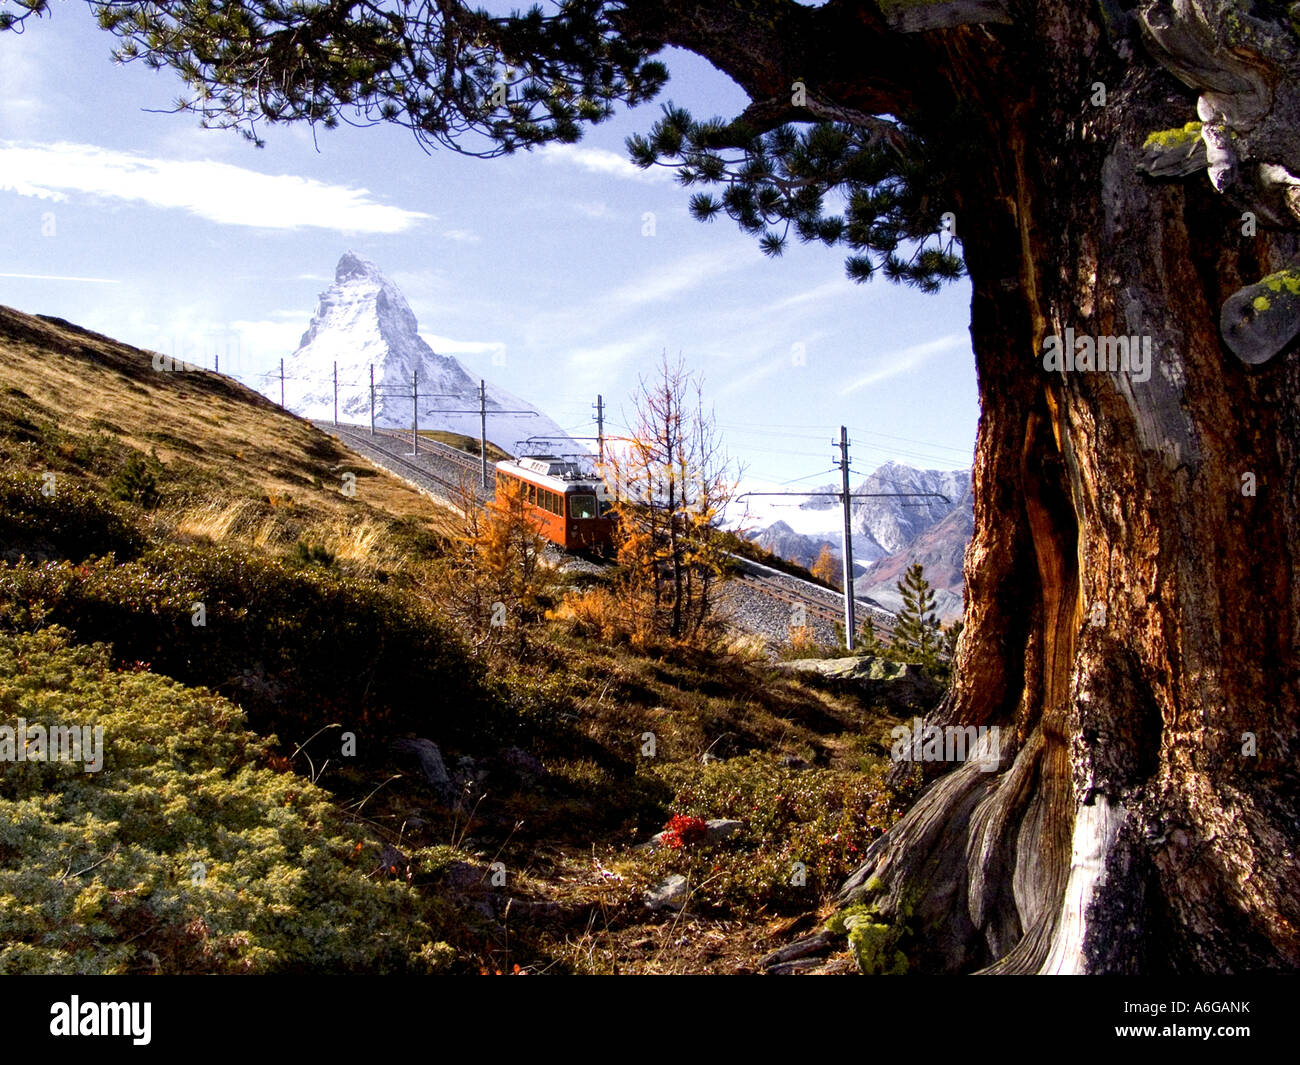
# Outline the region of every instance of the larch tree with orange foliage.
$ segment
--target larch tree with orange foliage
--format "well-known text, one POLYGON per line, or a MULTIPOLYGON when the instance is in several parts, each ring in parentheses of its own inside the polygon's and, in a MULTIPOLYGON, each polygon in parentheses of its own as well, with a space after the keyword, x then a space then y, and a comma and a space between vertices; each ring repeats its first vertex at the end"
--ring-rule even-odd
POLYGON ((448 553, 444 589, 452 607, 475 634, 475 647, 490 650, 509 645, 517 654, 527 649, 527 627, 544 615, 544 599, 554 579, 551 570, 542 561, 547 542, 528 515, 521 492, 499 492, 496 498, 483 506, 469 486, 462 486, 458 502, 459 518, 454 550, 448 553))
POLYGON ((723 576, 727 557, 720 535, 723 509, 733 496, 740 472, 726 457, 711 413, 704 410, 702 384, 679 357, 674 364, 664 355, 654 379, 641 379, 630 437, 610 453, 604 473, 616 492, 618 560, 624 571, 623 593, 633 632, 641 638, 666 637, 675 640, 694 640, 708 634, 715 619, 716 587, 723 576))
POLYGON ((840 563, 833 554, 829 544, 824 543, 811 569, 813 576, 837 589, 841 587, 841 568, 840 563))

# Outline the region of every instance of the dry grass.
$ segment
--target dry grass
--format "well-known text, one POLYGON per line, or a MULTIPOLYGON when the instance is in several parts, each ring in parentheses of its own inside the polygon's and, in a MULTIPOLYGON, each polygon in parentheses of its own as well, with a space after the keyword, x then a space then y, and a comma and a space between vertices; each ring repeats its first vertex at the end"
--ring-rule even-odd
POLYGON ((253 536, 235 534, 247 531, 256 517, 256 509, 248 499, 225 503, 216 501, 182 510, 175 519, 174 532, 180 536, 206 539, 220 544, 235 539, 252 543, 253 536))
MULTIPOLYGON (((442 535, 448 522, 445 507, 348 449, 340 441, 232 379, 205 371, 167 372, 153 370, 151 353, 65 323, 43 319, 0 306, 0 406, 5 417, 52 422, 71 439, 88 439, 100 432, 144 454, 153 449, 168 471, 159 488, 183 483, 191 497, 178 504, 178 532, 219 541, 233 538, 270 547, 280 541, 290 515, 303 527, 331 527, 340 555, 359 559, 382 555, 373 527, 382 527, 388 519, 412 519, 417 527, 442 535), (356 473, 356 494, 349 498, 340 491, 343 472, 356 473), (276 516, 266 516, 264 505, 269 505, 276 516)), ((75 445, 66 440, 55 446, 69 458, 75 445)))
POLYGON ((372 571, 382 569, 404 568, 409 554, 395 542, 387 525, 367 519, 353 522, 332 521, 310 528, 304 532, 303 539, 312 543, 318 543, 333 555, 337 562, 360 571, 372 571))

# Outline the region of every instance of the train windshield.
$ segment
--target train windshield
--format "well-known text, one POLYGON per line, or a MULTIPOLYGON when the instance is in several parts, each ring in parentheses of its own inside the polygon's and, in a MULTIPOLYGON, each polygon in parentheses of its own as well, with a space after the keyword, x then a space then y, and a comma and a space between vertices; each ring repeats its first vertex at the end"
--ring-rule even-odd
POLYGON ((576 493, 569 496, 570 519, 593 519, 597 517, 596 495, 592 494, 582 494, 576 493))

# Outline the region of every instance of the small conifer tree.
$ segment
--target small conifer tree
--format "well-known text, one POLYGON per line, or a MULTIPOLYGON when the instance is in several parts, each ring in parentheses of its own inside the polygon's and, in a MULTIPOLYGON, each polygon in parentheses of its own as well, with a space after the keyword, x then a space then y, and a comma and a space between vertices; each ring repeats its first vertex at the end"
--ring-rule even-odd
POLYGON ((916 563, 909 567, 897 586, 904 603, 897 616, 892 639, 893 647, 901 654, 933 671, 938 673, 941 629, 934 607, 934 591, 924 576, 922 564, 916 563))

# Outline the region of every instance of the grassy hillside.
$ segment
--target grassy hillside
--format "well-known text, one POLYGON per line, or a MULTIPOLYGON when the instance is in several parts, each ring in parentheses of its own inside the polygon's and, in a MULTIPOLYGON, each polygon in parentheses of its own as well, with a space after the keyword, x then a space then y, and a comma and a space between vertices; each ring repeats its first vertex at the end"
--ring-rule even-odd
MULTIPOLYGON (((584 638, 540 609, 525 642, 486 641, 463 614, 454 515, 257 394, 212 373, 154 371, 149 354, 66 324, 0 308, 0 671, 0 726, 19 721, 104 726, 104 770, 89 774, 72 765, 0 761, 0 920, 0 971, 186 971, 595 972, 744 971, 792 930, 822 921, 829 893, 898 810, 881 781, 889 716, 880 709, 777 676, 745 645, 643 650, 584 638), (674 815, 742 821, 730 839, 680 848, 640 849, 674 815), (641 895, 674 872, 691 880, 683 912, 652 913, 641 895), (416 738, 439 745, 446 778, 431 781, 410 752, 416 738)), ((544 593, 544 608, 594 577, 554 575, 544 593)))

